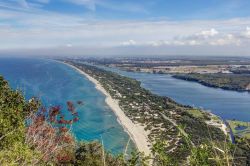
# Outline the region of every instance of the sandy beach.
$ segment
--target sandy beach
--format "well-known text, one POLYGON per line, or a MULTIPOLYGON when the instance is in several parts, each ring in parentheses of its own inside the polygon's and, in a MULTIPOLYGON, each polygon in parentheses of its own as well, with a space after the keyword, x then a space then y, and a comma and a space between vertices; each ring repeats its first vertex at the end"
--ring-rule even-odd
POLYGON ((145 131, 143 126, 133 123, 125 114, 121 109, 117 100, 114 100, 109 94, 102 86, 98 81, 81 70, 72 65, 65 63, 66 64, 71 67, 78 71, 81 74, 85 76, 92 82, 95 84, 96 89, 103 93, 106 97, 105 101, 107 104, 113 111, 116 115, 119 122, 123 127, 126 132, 128 133, 140 152, 144 152, 145 155, 149 155, 151 154, 151 150, 150 149, 151 145, 148 139, 148 132, 145 131))

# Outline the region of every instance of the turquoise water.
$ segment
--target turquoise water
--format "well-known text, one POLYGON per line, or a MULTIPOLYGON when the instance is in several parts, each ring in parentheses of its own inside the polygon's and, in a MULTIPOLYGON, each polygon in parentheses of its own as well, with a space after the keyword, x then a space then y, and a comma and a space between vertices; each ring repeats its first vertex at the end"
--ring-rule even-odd
MULTIPOLYGON (((94 84, 81 75, 76 71, 68 66, 51 60, 33 59, 7 58, 0 58, 0 75, 3 75, 6 80, 8 80, 12 88, 21 89, 25 95, 26 99, 28 99, 35 96, 40 98, 44 105, 48 106, 53 105, 60 105, 65 107, 68 100, 77 102, 79 100, 83 101, 85 105, 76 107, 81 120, 73 125, 73 135, 79 140, 84 140, 88 141, 95 140, 99 140, 103 138, 105 148, 115 154, 122 153, 129 139, 128 134, 123 130, 122 126, 118 123, 114 114, 106 104, 104 95, 95 89, 94 84)), ((130 150, 135 146, 131 143, 129 147, 130 150)))
POLYGON ((198 83, 181 80, 171 77, 171 75, 164 74, 136 73, 123 71, 113 68, 102 67, 102 68, 116 72, 122 75, 136 79, 141 82, 142 86, 147 89, 158 95, 171 97, 171 98, 180 103, 189 105, 205 109, 205 110, 210 111, 224 119, 234 119, 244 121, 250 121, 250 92, 240 92, 225 90, 217 88, 213 88, 204 86, 198 83))

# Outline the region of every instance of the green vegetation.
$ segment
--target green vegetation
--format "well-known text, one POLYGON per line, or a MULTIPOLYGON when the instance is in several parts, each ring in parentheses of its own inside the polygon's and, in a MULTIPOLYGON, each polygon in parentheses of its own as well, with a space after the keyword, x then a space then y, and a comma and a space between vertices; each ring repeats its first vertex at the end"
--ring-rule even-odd
POLYGON ((1 165, 16 165, 20 163, 30 164, 34 162, 34 158, 39 158, 42 154, 32 149, 33 148, 25 143, 25 118, 28 116, 29 112, 37 108, 34 108, 33 103, 27 103, 23 97, 19 92, 11 90, 9 87, 7 82, 0 76, 0 161, 1 165))
MULTIPOLYGON (((174 56, 172 57, 142 57, 138 58, 134 57, 126 57, 120 58, 122 57, 114 58, 116 57, 108 58, 81 58, 78 60, 82 60, 91 63, 108 66, 113 65, 123 68, 126 67, 149 68, 164 66, 168 67, 169 66, 197 66, 218 65, 249 65, 250 63, 250 62, 249 58, 245 58, 241 57, 237 58, 233 57, 234 58, 224 57, 190 57, 191 56, 181 57, 174 56)), ((245 68, 241 68, 239 69, 243 69, 245 68)))
POLYGON ((194 116, 196 118, 209 119, 210 117, 209 118, 210 115, 206 112, 196 109, 191 109, 187 111, 194 116))
POLYGON ((136 152, 132 152, 132 153, 129 159, 128 158, 126 159, 122 154, 115 157, 110 154, 106 152, 104 152, 104 150, 101 144, 97 142, 93 141, 95 142, 88 143, 80 142, 76 151, 75 152, 75 161, 74 165, 81 166, 104 166, 102 165, 111 166, 133 166, 137 165, 146 166, 148 162, 146 157, 144 157, 142 153, 136 152))
POLYGON ((60 108, 56 106, 49 109, 42 108, 40 104, 36 99, 32 99, 27 102, 20 92, 12 90, 8 85, 8 84, 0 75, 0 166, 35 165, 47 165, 54 166, 52 165, 93 166, 125 166, 146 165, 148 159, 140 153, 132 153, 129 157, 121 155, 117 156, 112 156, 110 153, 106 152, 101 144, 97 142, 78 142, 72 137, 69 125, 71 125, 78 120, 77 113, 72 102, 67 102, 68 110, 72 116, 72 120, 66 120, 61 113, 60 108))
POLYGON ((231 128, 233 133, 235 134, 233 135, 236 135, 240 137, 245 137, 250 139, 250 122, 245 122, 233 120, 229 120, 226 122, 228 122, 231 128))
MULTIPOLYGON (((135 80, 120 76, 116 74, 88 66, 77 66, 89 74, 97 78, 112 95, 112 96, 120 101, 120 105, 124 111, 134 122, 142 124, 152 133, 149 136, 153 144, 152 150, 153 158, 153 165, 157 166, 180 165, 189 163, 189 165, 250 165, 250 141, 245 138, 236 138, 237 145, 231 145, 225 138, 223 134, 218 128, 206 124, 206 121, 214 118, 209 114, 190 107, 181 105, 168 98, 155 95, 140 87, 140 83, 135 80)), ((27 102, 20 92, 12 90, 4 79, 0 76, 0 165, 6 166, 27 165, 52 165, 93 166, 144 166, 148 165, 149 158, 138 152, 133 152, 129 157, 122 154, 117 156, 113 156, 104 150, 103 146, 97 142, 77 142, 71 134, 70 129, 74 122, 78 121, 77 113, 72 102, 67 103, 67 109, 72 116, 72 119, 64 119, 59 107, 55 106, 48 109, 43 108, 37 99, 32 99, 27 102)))
POLYGON ((232 165, 234 164, 234 160, 233 153, 230 152, 234 149, 233 148, 229 149, 230 146, 228 145, 219 147, 214 143, 208 142, 210 143, 198 145, 200 146, 193 148, 192 147, 190 158, 190 165, 194 166, 201 165, 214 165, 219 166, 232 165))
POLYGON ((230 90, 243 91, 249 91, 250 89, 250 75, 246 74, 177 74, 172 77, 185 80, 198 82, 206 86, 214 87, 219 88, 230 90))
POLYGON ((154 161, 155 165, 177 165, 187 164, 191 162, 198 165, 200 161, 205 165, 222 165, 215 161, 210 162, 211 157, 224 161, 225 153, 228 160, 224 162, 233 163, 236 165, 240 165, 245 162, 249 162, 250 160, 245 157, 246 153, 239 153, 242 151, 250 151, 247 146, 241 146, 246 149, 239 149, 239 147, 231 148, 231 144, 222 131, 217 126, 212 123, 207 123, 215 120, 218 121, 222 121, 210 114, 196 109, 189 106, 185 106, 177 103, 168 97, 163 97, 153 94, 149 91, 141 87, 139 82, 133 79, 116 74, 96 67, 73 61, 68 61, 66 62, 82 70, 100 82, 105 89, 114 99, 118 100, 120 106, 124 112, 134 123, 138 123, 144 126, 150 133, 148 137, 153 145, 151 148, 154 155, 154 161), (233 159, 244 156, 238 163, 233 159), (203 149, 203 145, 212 150, 209 151, 203 149), (224 154, 218 154, 218 148, 220 152, 224 154), (202 161, 210 160, 208 163, 202 161), (208 153, 207 155, 203 153, 208 153))

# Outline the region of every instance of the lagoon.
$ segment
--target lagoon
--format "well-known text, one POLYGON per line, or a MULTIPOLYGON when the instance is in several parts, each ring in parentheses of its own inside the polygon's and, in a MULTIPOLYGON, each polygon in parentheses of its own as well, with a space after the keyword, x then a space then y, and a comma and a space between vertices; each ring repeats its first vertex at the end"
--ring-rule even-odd
POLYGON ((141 82, 142 87, 146 88, 156 94, 163 96, 167 96, 182 104, 188 105, 204 109, 213 113, 219 116, 224 120, 232 120, 234 119, 242 121, 250 121, 250 92, 240 92, 225 90, 217 88, 207 87, 195 82, 191 82, 174 78, 168 74, 157 74, 145 73, 131 72, 123 71, 116 68, 101 67, 107 70, 115 72, 128 77, 133 78, 141 82))

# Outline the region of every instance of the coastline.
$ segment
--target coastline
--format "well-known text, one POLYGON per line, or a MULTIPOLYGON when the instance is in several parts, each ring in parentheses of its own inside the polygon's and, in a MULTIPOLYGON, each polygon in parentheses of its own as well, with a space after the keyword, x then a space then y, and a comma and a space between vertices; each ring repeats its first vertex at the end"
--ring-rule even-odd
POLYGON ((124 129, 129 135, 135 144, 137 148, 140 152, 145 152, 143 153, 147 156, 150 156, 151 154, 151 149, 150 151, 151 144, 149 141, 148 136, 148 132, 145 131, 144 127, 138 124, 134 124, 125 114, 121 109, 117 100, 114 100, 109 94, 96 79, 92 77, 76 67, 70 64, 63 62, 61 62, 69 66, 74 69, 81 74, 85 76, 89 80, 96 85, 94 87, 106 96, 105 101, 106 103, 111 109, 115 114, 117 117, 118 122, 121 124, 124 129))
POLYGON ((244 89, 235 88, 231 88, 223 86, 220 86, 222 87, 212 84, 208 83, 204 81, 203 81, 193 78, 182 77, 177 75, 172 75, 173 78, 182 80, 192 82, 198 83, 202 85, 207 87, 219 89, 231 91, 237 92, 241 92, 239 93, 244 92, 242 93, 246 92, 250 93, 250 84, 244 89))

